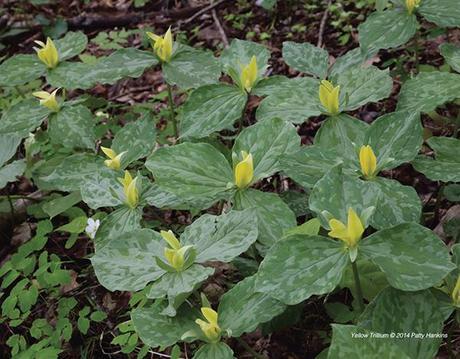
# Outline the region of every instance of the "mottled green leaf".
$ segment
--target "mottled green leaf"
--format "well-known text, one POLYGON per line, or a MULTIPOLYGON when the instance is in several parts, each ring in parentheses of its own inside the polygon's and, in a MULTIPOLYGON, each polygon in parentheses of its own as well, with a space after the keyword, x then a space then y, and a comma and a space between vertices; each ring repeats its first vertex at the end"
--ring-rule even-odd
MULTIPOLYGON (((141 203, 146 203, 150 205, 158 208, 167 209, 189 209, 194 206, 192 204, 180 199, 175 195, 158 186, 155 182, 143 185, 145 190, 142 194, 141 199, 141 203)), ((202 208, 206 206, 206 205, 201 203, 197 207, 202 208)))
POLYGON ((326 78, 327 74, 329 54, 326 50, 317 47, 309 43, 298 43, 287 41, 283 42, 282 57, 287 64, 294 69, 301 72, 312 74, 321 79, 326 78))
POLYGON ((414 14, 409 15, 406 9, 391 9, 380 12, 375 12, 368 16, 365 22, 358 26, 360 47, 365 51, 369 49, 377 50, 397 47, 406 43, 413 37, 417 29, 417 19, 414 14))
POLYGON ((436 72, 423 72, 414 78, 407 81, 401 87, 397 109, 400 110, 407 110, 413 112, 423 112, 427 113, 434 110, 445 103, 455 100, 459 97, 460 89, 460 75, 452 73, 434 71, 436 72))
POLYGON ((13 157, 17 150, 17 149, 21 142, 21 138, 12 134, 0 134, 0 167, 13 157))
POLYGON ((26 168, 26 164, 25 160, 18 160, 13 162, 12 162, 0 168, 0 189, 6 186, 7 183, 16 181, 18 176, 21 176, 24 172, 26 168))
POLYGON ((285 231, 296 226, 296 219, 295 215, 285 202, 275 193, 263 192, 253 189, 245 189, 247 190, 237 192, 235 196, 235 208, 242 210, 249 208, 254 208, 257 214, 259 235, 258 241, 262 246, 258 248, 264 253, 274 243, 278 241, 282 238, 285 231))
POLYGON ((135 291, 142 290, 147 284, 156 280, 166 272, 156 264, 155 257, 162 256, 166 245, 159 233, 148 229, 139 229, 130 232, 126 232, 109 240, 105 246, 99 249, 91 259, 92 264, 99 282, 106 288, 112 291, 118 290, 123 291, 135 291))
POLYGON ((57 114, 50 117, 48 129, 50 138, 53 143, 62 145, 66 147, 75 148, 83 148, 94 149, 96 137, 94 128, 96 123, 95 118, 87 107, 80 105, 73 106, 64 106, 57 114))
POLYGON ((267 294, 289 305, 293 305, 301 302, 313 295, 319 295, 329 293, 339 284, 344 270, 349 260, 348 254, 341 242, 319 236, 313 236, 295 235, 274 244, 262 262, 256 275, 256 290, 267 294))
POLYGON ((231 42, 230 46, 223 51, 219 59, 225 70, 232 68, 239 73, 241 66, 244 66, 250 63, 252 56, 256 57, 260 77, 264 74, 268 66, 268 61, 270 57, 270 53, 268 49, 261 44, 249 41, 235 39, 231 42))
POLYGON ((59 60, 62 61, 69 59, 79 54, 84 51, 87 45, 88 40, 86 35, 82 32, 67 32, 64 37, 55 41, 55 44, 59 54, 59 60))
POLYGON ((82 200, 81 195, 79 191, 75 191, 66 196, 58 197, 50 201, 45 203, 42 207, 43 211, 47 213, 50 218, 52 218, 64 212, 70 208, 77 204, 82 200))
POLYGON ((458 1, 454 0, 423 0, 420 4, 418 11, 425 19, 436 24, 441 27, 460 27, 460 9, 458 1))
POLYGON ((279 161, 282 155, 289 155, 297 151, 300 145, 300 139, 294 126, 280 119, 273 119, 265 121, 259 122, 243 130, 236 139, 233 150, 238 155, 241 151, 245 151, 253 156, 254 174, 254 181, 270 176, 279 171, 281 168, 279 161))
POLYGON ((230 194, 227 185, 233 183, 233 174, 230 165, 225 157, 216 148, 209 144, 201 143, 184 143, 174 146, 161 148, 155 151, 146 161, 146 166, 153 174, 157 183, 163 188, 183 199, 192 201, 197 198, 204 199, 211 199, 215 201, 226 197, 230 194))
POLYGON ((372 49, 367 52, 365 52, 359 47, 349 51, 342 56, 338 57, 330 69, 330 73, 329 77, 335 81, 338 76, 351 68, 365 65, 365 61, 375 55, 377 51, 372 49))
POLYGON ((245 278, 221 297, 218 311, 219 315, 219 325, 225 330, 230 329, 233 337, 239 337, 244 333, 248 333, 253 331, 257 328, 259 324, 267 322, 284 311, 286 306, 277 300, 272 298, 266 293, 255 292, 255 276, 245 278))
POLYGON ((36 55, 16 55, 5 60, 0 66, 0 86, 4 87, 21 85, 34 80, 42 76, 46 71, 46 66, 40 61, 36 55))
POLYGON ((214 84, 201 87, 194 91, 192 93, 184 105, 179 120, 180 130, 179 132, 182 138, 201 138, 224 129, 232 129, 234 123, 242 117, 247 99, 247 95, 237 87, 223 84, 214 84))
POLYGON ((217 359, 215 358, 224 359, 234 359, 233 352, 229 346, 223 342, 219 342, 215 343, 209 343, 202 345, 194 355, 192 359, 217 359))
POLYGON ((375 233, 360 242, 358 249, 384 272, 390 285, 398 289, 409 291, 422 290, 438 284, 455 267, 450 261, 448 249, 442 241, 430 230, 415 223, 406 223, 387 229, 375 233))
POLYGON ((27 99, 16 104, 2 114, 0 121, 0 134, 11 134, 22 138, 26 137, 29 133, 34 131, 46 118, 50 113, 48 109, 40 105, 38 99, 27 99))
POLYGON ((96 169, 91 176, 86 177, 82 182, 80 188, 82 199, 90 208, 95 209, 103 207, 110 207, 117 206, 122 204, 123 192, 122 186, 118 179, 123 177, 121 173, 113 170, 105 166, 101 166, 96 169))
POLYGON ((181 236, 181 241, 182 245, 193 245, 196 250, 197 256, 195 261, 199 263, 203 263, 207 261, 216 261, 229 262, 249 248, 251 244, 256 241, 258 236, 257 221, 255 210, 248 209, 243 211, 230 211, 229 213, 218 216, 207 214, 202 216, 191 225, 187 227, 181 236))
MULTIPOLYGON (((276 95, 285 91, 294 90, 299 88, 299 86, 303 86, 309 82, 313 79, 303 77, 289 78, 284 76, 278 75, 272 75, 274 76, 267 77, 260 80, 252 91, 251 94, 258 96, 265 96, 276 95)), ((317 81, 312 81, 317 85, 317 81)))
POLYGON ((445 60, 455 71, 460 72, 460 47, 454 44, 449 43, 445 43, 439 46, 439 48, 441 53, 445 60))

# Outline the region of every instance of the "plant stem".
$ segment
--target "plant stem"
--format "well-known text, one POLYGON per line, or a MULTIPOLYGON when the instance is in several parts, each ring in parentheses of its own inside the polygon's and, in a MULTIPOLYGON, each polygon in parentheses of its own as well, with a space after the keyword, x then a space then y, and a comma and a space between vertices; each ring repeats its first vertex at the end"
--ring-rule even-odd
POLYGON ((167 83, 168 94, 169 114, 169 118, 171 122, 173 125, 174 134, 176 138, 176 140, 179 136, 178 131, 177 122, 175 114, 175 105, 173 100, 172 89, 171 85, 167 83))
POLYGON ((357 266, 356 261, 352 263, 353 274, 356 287, 356 291, 358 299, 358 308, 361 313, 364 311, 364 303, 361 285, 357 266))
POLYGON ((267 359, 265 356, 258 353, 252 348, 242 339, 237 337, 238 338, 235 338, 238 342, 240 344, 250 353, 252 354, 254 358, 259 359, 267 359))
POLYGON ((418 75, 419 71, 419 62, 420 64, 419 57, 419 53, 420 47, 419 49, 420 37, 420 32, 421 31, 417 30, 415 35, 414 42, 415 61, 414 62, 415 66, 415 70, 418 75))

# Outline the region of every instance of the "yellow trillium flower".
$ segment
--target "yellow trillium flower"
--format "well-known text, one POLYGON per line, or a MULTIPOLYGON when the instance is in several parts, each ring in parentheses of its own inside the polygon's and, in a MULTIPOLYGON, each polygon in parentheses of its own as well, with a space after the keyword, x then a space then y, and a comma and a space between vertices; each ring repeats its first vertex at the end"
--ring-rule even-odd
POLYGON ((328 113, 332 115, 336 115, 340 113, 339 107, 339 103, 340 85, 334 87, 332 83, 326 80, 322 80, 320 84, 319 91, 319 97, 320 101, 323 106, 328 112, 328 113))
POLYGON ((175 236, 172 231, 166 231, 162 230, 160 233, 163 239, 169 244, 170 248, 164 248, 164 254, 166 259, 169 264, 178 271, 181 271, 185 262, 185 256, 186 252, 191 246, 181 247, 179 240, 175 236))
POLYGON ((409 14, 412 14, 415 8, 418 8, 420 4, 421 0, 406 0, 406 6, 409 14))
POLYGON ((40 99, 40 103, 41 105, 46 107, 53 112, 58 112, 60 108, 60 106, 56 98, 56 94, 59 89, 55 89, 52 93, 49 93, 45 91, 41 91, 33 92, 32 95, 40 99))
POLYGON ((455 286, 453 290, 451 295, 453 302, 454 305, 458 307, 460 307, 460 275, 459 275, 455 286))
POLYGON ((339 220, 335 219, 331 219, 329 223, 331 230, 328 234, 330 237, 339 239, 345 242, 349 248, 355 248, 359 240, 360 240, 365 229, 362 222, 360 218, 355 211, 351 208, 349 208, 348 213, 348 217, 347 226, 339 220))
POLYGON ((215 343, 219 341, 221 334, 221 330, 218 324, 218 313, 211 308, 207 307, 201 307, 201 311, 203 315, 207 321, 205 321, 198 319, 195 321, 200 327, 202 331, 206 337, 210 342, 215 343))
POLYGON ((57 50, 53 41, 48 37, 45 45, 42 41, 35 41, 41 48, 34 47, 38 57, 49 69, 53 69, 58 65, 59 61, 59 55, 57 50))
POLYGON ((137 187, 137 177, 133 179, 130 173, 126 169, 125 173, 124 178, 119 178, 120 183, 123 185, 123 189, 125 197, 125 202, 129 207, 133 209, 133 208, 137 207, 139 200, 139 193, 137 187))
POLYGON ((241 151, 242 159, 234 168, 234 173, 235 183, 238 188, 241 189, 245 188, 249 186, 253 179, 254 172, 253 167, 253 160, 252 155, 244 151, 241 151))
POLYGON ((119 170, 121 166, 121 160, 122 156, 127 152, 125 151, 118 154, 113 150, 109 148, 101 146, 101 149, 104 153, 109 159, 105 160, 104 164, 108 167, 115 170, 119 170))
POLYGON ((359 158, 361 169, 362 175, 363 173, 364 178, 369 179, 375 177, 377 170, 377 159, 370 145, 363 146, 362 145, 360 149, 359 158))
POLYGON ((173 38, 170 26, 167 31, 163 37, 155 34, 151 32, 146 33, 149 38, 154 42, 153 48, 157 56, 164 62, 169 62, 171 58, 173 50, 173 38))
POLYGON ((245 90, 249 93, 251 90, 257 79, 258 73, 258 71, 257 60, 255 56, 252 56, 251 61, 247 65, 242 67, 241 70, 240 81, 241 85, 243 88, 245 90))

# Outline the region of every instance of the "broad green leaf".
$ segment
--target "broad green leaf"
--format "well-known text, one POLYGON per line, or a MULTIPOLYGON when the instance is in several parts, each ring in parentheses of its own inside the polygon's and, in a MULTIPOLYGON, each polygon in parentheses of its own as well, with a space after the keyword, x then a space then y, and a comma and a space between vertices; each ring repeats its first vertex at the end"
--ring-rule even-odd
POLYGON ((55 116, 51 116, 49 120, 49 135, 52 142, 56 144, 60 144, 65 147, 74 148, 81 148, 94 149, 96 138, 94 128, 96 122, 95 118, 87 107, 80 105, 73 106, 64 106, 55 116))
POLYGON ((345 114, 341 114, 341 115, 328 118, 321 126, 314 139, 314 144, 329 151, 335 151, 338 158, 348 162, 347 167, 356 167, 358 170, 358 155, 361 145, 365 144, 366 136, 366 132, 369 126, 365 122, 345 114))
MULTIPOLYGON (((376 265, 369 261, 364 259, 358 259, 356 262, 359 274, 363 297, 369 301, 373 300, 378 293, 383 289, 389 285, 385 275, 376 265)), ((350 263, 345 270, 340 285, 341 287, 350 289, 354 298, 358 298, 352 267, 350 263)))
POLYGON ((142 218, 142 210, 138 208, 134 209, 131 209, 127 207, 122 207, 112 212, 102 220, 100 227, 96 234, 95 240, 96 252, 101 249, 114 238, 131 231, 140 229, 140 222, 142 218))
POLYGON ((26 164, 25 160, 18 160, 8 164, 3 167, 0 168, 0 189, 4 187, 10 182, 14 182, 16 181, 18 176, 21 176, 24 172, 26 168, 26 164))
POLYGON ((116 134, 111 147, 117 153, 126 152, 122 157, 121 161, 123 168, 135 161, 141 158, 147 157, 152 151, 156 142, 156 129, 155 124, 152 118, 148 113, 137 120, 127 124, 116 134))
POLYGON ((439 48, 441 53, 445 60, 455 71, 460 72, 460 47, 454 44, 449 43, 445 43, 439 46, 439 48))
POLYGON ((197 256, 195 261, 199 263, 203 263, 207 261, 216 261, 229 262, 239 255, 244 252, 256 241, 258 236, 257 221, 255 210, 248 209, 243 211, 231 211, 227 214, 216 216, 205 214, 198 219, 191 225, 187 227, 181 236, 181 241, 182 245, 193 245, 196 250, 197 256))
POLYGON ((80 62, 68 62, 66 61, 61 63, 55 68, 47 72, 46 81, 54 87, 69 89, 89 89, 95 85, 94 72, 95 65, 92 65, 80 62))
POLYGON ((269 321, 276 316, 280 314, 285 310, 286 306, 277 300, 273 299, 266 293, 255 292, 255 276, 245 278, 221 297, 218 310, 219 316, 219 324, 222 329, 226 330, 230 329, 233 337, 238 337, 245 333, 249 333, 255 330, 261 324, 269 321))
MULTIPOLYGON (((142 193, 141 200, 141 205, 144 201, 149 205, 164 209, 190 209, 194 205, 179 198, 175 195, 158 186, 156 183, 150 183, 143 186, 146 190, 142 193)), ((206 203, 199 203, 198 207, 202 208, 206 207, 206 203)), ((213 204, 210 202, 209 206, 213 204)))
POLYGON ((140 229, 126 232, 109 240, 103 248, 98 249, 95 255, 90 259, 99 282, 106 288, 112 291, 118 290, 123 291, 138 291, 143 289, 147 284, 156 280, 166 272, 158 266, 155 259, 158 256, 162 256, 166 245, 159 233, 148 229, 140 229))
POLYGON ((231 42, 230 46, 223 51, 219 59, 223 67, 226 71, 231 67, 239 73, 242 65, 244 66, 250 63, 252 56, 256 57, 259 72, 258 74, 260 78, 265 72, 268 66, 268 61, 270 57, 270 51, 264 46, 254 42, 236 39, 231 42))
POLYGON ((40 126, 49 114, 49 110, 43 106, 40 105, 38 99, 27 99, 16 104, 2 114, 0 121, 0 134, 12 134, 15 136, 23 138, 40 126))
POLYGON ((59 197, 52 200, 46 203, 42 206, 43 211, 48 214, 49 217, 52 218, 64 212, 70 208, 77 204, 82 200, 81 195, 79 191, 75 191, 66 196, 59 197))
POLYGON ((54 189, 62 191, 75 191, 80 190, 80 186, 88 179, 91 179, 94 175, 101 167, 105 166, 101 157, 92 154, 78 153, 62 159, 57 162, 51 160, 48 169, 45 173, 38 173, 36 180, 40 188, 48 190, 49 189, 54 189))
POLYGON ((365 65, 365 61, 375 55, 377 51, 375 50, 369 50, 369 52, 365 52, 359 47, 349 51, 342 56, 336 59, 335 63, 332 66, 329 77, 336 82, 337 76, 352 68, 363 66, 365 65))
POLYGON ((440 239, 430 230, 415 223, 406 223, 387 229, 382 230, 373 234, 360 242, 358 250, 377 265, 385 274, 390 285, 398 289, 409 291, 422 290, 438 284, 455 267, 450 261, 448 249, 440 239))
POLYGON ((131 312, 131 319, 135 329, 142 341, 153 348, 162 347, 168 347, 173 345, 180 340, 183 334, 190 330, 196 329, 196 325, 194 321, 199 315, 197 311, 187 306, 181 307, 177 316, 171 317, 161 314, 163 308, 158 305, 154 305, 136 309, 131 312))
POLYGON ((332 359, 367 358, 368 359, 412 359, 401 351, 394 340, 384 339, 372 336, 370 331, 360 327, 352 325, 332 324, 333 334, 332 339, 327 358, 332 359))
POLYGON ((370 207, 376 207, 379 200, 379 193, 373 188, 365 184, 365 182, 358 178, 344 174, 340 165, 333 168, 321 179, 316 184, 313 188, 310 194, 309 201, 311 210, 317 213, 319 217, 326 226, 328 218, 324 218, 323 211, 329 212, 333 217, 347 224, 347 217, 348 209, 351 208, 360 216, 364 210, 370 207))
POLYGON ((285 88, 273 93, 263 100, 257 110, 256 116, 259 121, 275 118, 280 118, 286 121, 297 123, 301 123, 311 117, 321 115, 321 107, 318 94, 319 88, 319 80, 308 77, 300 79, 295 79, 289 80, 291 85, 285 85, 285 88))
POLYGON ((170 62, 164 63, 162 68, 164 76, 166 82, 172 85, 177 85, 180 89, 185 90, 192 88, 197 88, 205 85, 217 83, 221 74, 221 68, 219 63, 214 57, 212 53, 208 51, 199 50, 188 46, 182 45, 182 48, 176 52, 170 62))
POLYGON ((288 154, 281 158, 280 164, 282 172, 302 186, 306 188, 312 188, 316 183, 320 179, 333 167, 342 162, 342 158, 339 157, 335 151, 324 149, 315 145, 310 146, 303 146, 300 150, 293 154, 288 154))
POLYGON ((341 97, 340 101, 344 110, 349 111, 354 110, 370 102, 377 102, 388 97, 391 93, 393 85, 392 79, 389 73, 389 69, 381 70, 373 66, 367 67, 355 67, 345 71, 337 76, 337 82, 341 87, 341 97))
POLYGON ((267 77, 260 80, 252 91, 251 94, 258 96, 265 96, 276 95, 283 92, 292 90, 293 88, 294 91, 300 87, 310 82, 317 84, 317 82, 312 79, 307 77, 303 77, 289 78, 284 76, 278 75, 267 77))
POLYGON ((201 87, 192 92, 182 109, 179 120, 180 129, 179 132, 182 138, 202 138, 224 129, 232 129, 234 123, 242 117, 248 96, 235 86, 220 84, 214 84, 201 87))
POLYGON ((460 8, 457 0, 423 0, 420 4, 418 11, 425 19, 436 24, 441 27, 460 27, 460 8))
POLYGON ((394 48, 404 44, 412 38, 416 32, 417 28, 417 19, 414 14, 409 15, 406 9, 391 9, 380 12, 375 12, 368 16, 365 22, 358 26, 360 47, 365 51, 383 49, 394 48))
POLYGON ((91 176, 89 176, 82 181, 80 188, 82 199, 91 209, 97 209, 103 207, 114 207, 122 204, 123 192, 122 186, 118 179, 124 177, 121 173, 108 168, 105 166, 101 166, 96 169, 91 176))
POLYGON ((434 296, 429 290, 414 292, 405 292, 389 287, 378 295, 368 307, 361 317, 358 324, 362 327, 374 332, 381 333, 409 333, 409 338, 397 338, 389 341, 398 346, 404 354, 411 358, 435 358, 442 340, 441 338, 433 338, 418 336, 419 333, 426 335, 426 333, 442 333, 444 320, 442 312, 439 308, 438 300, 434 296))
POLYGON ((413 112, 421 112, 428 113, 447 102, 453 101, 459 97, 460 89, 460 74, 441 72, 423 72, 414 78, 407 81, 402 85, 398 103, 397 110, 407 110, 413 112))
POLYGON ((62 61, 69 59, 78 55, 85 50, 88 40, 86 36, 83 32, 67 32, 64 37, 55 41, 55 44, 59 54, 59 60, 62 61))
POLYGON ((273 120, 262 121, 244 129, 236 139, 232 151, 239 155, 241 151, 245 151, 253 156, 254 174, 254 181, 268 177, 279 171, 281 167, 279 163, 281 156, 291 154, 298 150, 301 141, 294 126, 280 119, 271 119, 273 120))
POLYGON ((228 345, 223 342, 219 342, 215 343, 209 343, 202 345, 194 355, 192 359, 217 359, 215 358, 224 359, 234 359, 233 351, 228 345))
POLYGON ((262 7, 267 10, 272 10, 275 5, 276 5, 277 1, 278 0, 261 0, 256 3, 256 4, 262 7))
POLYGON ((423 142, 423 128, 421 124, 419 113, 415 112, 402 111, 384 115, 380 117, 372 123, 367 132, 367 144, 371 146, 377 157, 377 161, 379 169, 391 169, 398 166, 403 163, 409 162, 415 158, 420 149, 423 142))
POLYGON ((309 43, 298 43, 287 41, 283 43, 282 56, 284 60, 289 66, 298 71, 310 74, 312 74, 321 79, 326 78, 327 74, 329 55, 327 51, 321 48, 319 48, 309 43))
POLYGON ((295 215, 285 202, 275 193, 264 192, 253 189, 247 189, 242 191, 238 191, 235 196, 235 208, 241 210, 252 208, 256 210, 258 221, 258 228, 259 232, 258 241, 261 245, 258 249, 264 252, 283 237, 285 231, 296 226, 296 219, 295 215))
POLYGON ((411 163, 417 171, 422 172, 425 176, 434 181, 439 180, 445 182, 460 182, 460 159, 458 155, 460 147, 460 140, 454 138, 442 137, 432 137, 427 142, 433 149, 435 152, 435 160, 425 156, 419 156, 411 163))
POLYGON ((300 225, 291 229, 286 232, 285 236, 298 235, 296 234, 303 235, 318 235, 321 227, 321 223, 317 218, 313 218, 300 225))
POLYGON ((407 222, 420 222, 422 210, 421 202, 417 193, 413 187, 401 185, 398 181, 382 177, 378 177, 373 181, 365 181, 365 185, 376 188, 376 194, 379 198, 376 210, 371 220, 371 224, 374 228, 383 229, 407 222))
POLYGON ((16 55, 5 60, 0 66, 0 86, 4 87, 22 85, 41 77, 46 71, 45 65, 40 61, 36 55, 16 55))
POLYGON ((84 214, 83 216, 80 216, 73 219, 68 223, 61 226, 56 229, 56 231, 61 231, 70 233, 74 234, 78 234, 84 231, 85 228, 87 224, 87 218, 84 214))
POLYGON ((228 197, 229 193, 228 184, 233 184, 233 174, 230 165, 225 157, 216 148, 209 144, 201 143, 183 143, 170 147, 164 147, 157 150, 146 160, 146 166, 153 174, 158 185, 182 199, 192 201, 197 198, 202 199, 208 199, 216 201, 228 197))
POLYGON ((0 134, 0 167, 13 157, 17 150, 17 149, 21 142, 21 138, 12 134, 0 134))
POLYGON ((339 284, 344 270, 349 260, 349 256, 342 243, 331 239, 319 236, 312 236, 296 235, 275 243, 267 254, 262 262, 256 275, 256 291, 266 293, 288 305, 298 304, 313 295, 319 295, 329 293, 339 284))

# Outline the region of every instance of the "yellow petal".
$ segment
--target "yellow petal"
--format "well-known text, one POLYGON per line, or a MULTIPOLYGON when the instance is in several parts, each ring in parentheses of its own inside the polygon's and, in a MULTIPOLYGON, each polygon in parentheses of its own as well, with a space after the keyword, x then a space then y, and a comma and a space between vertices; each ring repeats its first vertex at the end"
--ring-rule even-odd
POLYGON ((201 311, 203 315, 207 320, 208 322, 212 324, 217 325, 218 317, 218 313, 211 308, 207 307, 203 307, 202 306, 201 311))
POLYGON ((454 305, 460 307, 460 275, 459 275, 455 286, 451 294, 454 305))
POLYGON ((161 230, 160 233, 162 237, 171 247, 172 248, 176 250, 179 250, 181 247, 179 240, 177 239, 171 230, 167 231, 161 230))
POLYGON ((123 186, 125 191, 126 191, 128 187, 131 183, 133 179, 129 171, 125 170, 124 174, 124 178, 120 178, 118 179, 119 181, 123 186))
POLYGON ((173 266, 173 259, 175 252, 175 250, 168 248, 164 248, 164 255, 168 263, 172 266, 173 266))
POLYGON ((102 146, 101 145, 101 149, 107 157, 113 160, 117 155, 116 152, 109 148, 102 146))
POLYGON ((334 87, 332 83, 326 80, 322 80, 320 84, 319 91, 319 97, 320 101, 323 106, 330 114, 335 115, 340 112, 339 108, 339 104, 340 86, 334 87))
POLYGON ((48 92, 44 91, 37 91, 32 93, 33 96, 41 99, 46 99, 51 95, 48 92))
POLYGON ((329 225, 331 229, 331 230, 328 234, 330 237, 340 239, 348 243, 348 232, 347 228, 344 223, 336 219, 332 219, 329 221, 329 225))
POLYGON ((242 151, 243 160, 236 165, 234 170, 235 182, 236 186, 241 189, 245 188, 251 184, 253 177, 253 159, 251 154, 247 154, 246 152, 242 151))
POLYGON ((159 39, 161 39, 161 37, 151 32, 146 32, 146 34, 151 40, 155 42, 159 39))
POLYGON ((169 62, 170 58, 171 59, 173 47, 173 39, 171 29, 171 27, 169 27, 164 37, 163 52, 164 61, 169 62))
POLYGON ((364 231, 364 227, 359 216, 357 214, 352 208, 349 208, 348 213, 348 221, 347 225, 348 229, 348 234, 351 241, 350 245, 354 246, 361 238, 364 231))
POLYGON ((362 174, 367 178, 371 178, 375 176, 377 165, 377 159, 372 149, 369 145, 365 145, 367 146, 362 146, 360 149, 359 158, 361 169, 362 174))
POLYGON ((240 79, 241 84, 244 89, 249 93, 257 80, 258 73, 257 60, 255 56, 252 56, 250 63, 243 67, 241 72, 240 79))
POLYGON ((125 192, 126 200, 129 207, 134 208, 138 205, 139 195, 137 187, 137 177, 131 181, 125 192))

